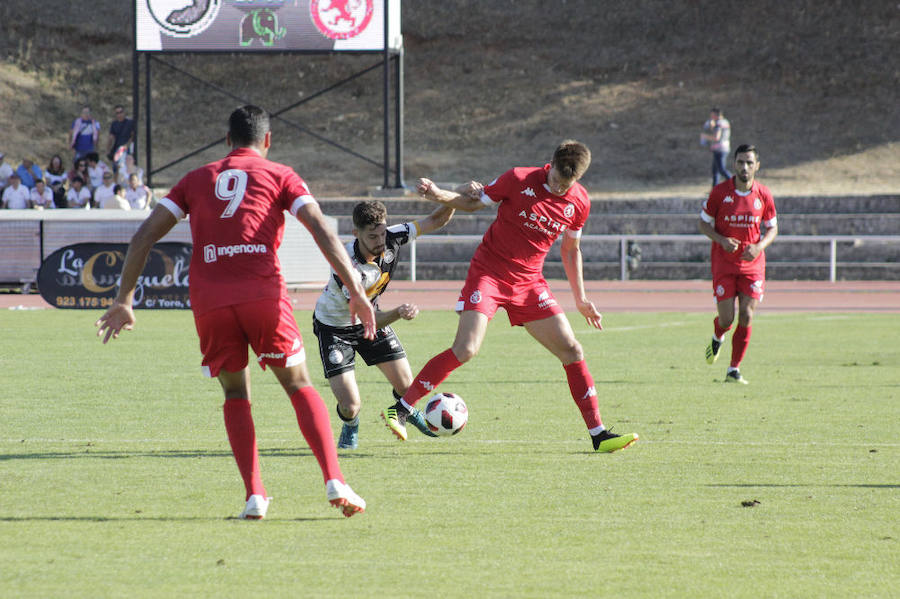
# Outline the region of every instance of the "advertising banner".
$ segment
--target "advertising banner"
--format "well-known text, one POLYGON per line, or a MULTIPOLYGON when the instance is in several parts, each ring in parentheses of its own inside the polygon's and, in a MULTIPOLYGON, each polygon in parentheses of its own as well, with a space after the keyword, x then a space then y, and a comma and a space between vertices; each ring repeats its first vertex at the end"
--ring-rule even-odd
MULTIPOLYGON (((105 309, 111 305, 118 290, 119 277, 123 264, 128 245, 111 243, 81 243, 59 248, 43 260, 38 273, 38 285, 42 298, 52 306, 65 309, 105 309)), ((145 268, 139 278, 133 304, 135 308, 162 309, 190 309, 188 272, 192 251, 192 244, 173 242, 157 243, 152 249, 145 268)))
POLYGON ((379 51, 402 48, 399 0, 135 0, 136 37, 135 46, 136 51, 189 52, 226 51, 231 52, 291 51, 325 52, 342 51, 379 51), (385 40, 385 10, 388 10, 388 39, 385 40))

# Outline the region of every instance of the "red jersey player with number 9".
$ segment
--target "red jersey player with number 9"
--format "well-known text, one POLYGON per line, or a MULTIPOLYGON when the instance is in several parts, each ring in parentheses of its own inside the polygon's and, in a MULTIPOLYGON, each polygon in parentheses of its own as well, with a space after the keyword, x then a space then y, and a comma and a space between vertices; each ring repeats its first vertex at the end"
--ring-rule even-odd
POLYGON ((560 238, 562 262, 579 311, 591 326, 601 330, 601 314, 585 295, 579 239, 590 210, 590 200, 584 187, 578 183, 590 164, 591 154, 586 145, 567 139, 557 147, 550 163, 542 167, 512 168, 487 186, 472 182, 463 193, 442 190, 429 179, 419 179, 417 190, 428 199, 444 205, 470 212, 498 204, 497 215, 474 254, 456 309, 461 314, 453 346, 429 360, 400 400, 381 414, 384 421, 398 439, 406 440, 406 420, 415 403, 443 382, 451 372, 476 355, 483 341, 489 321, 500 307, 505 308, 512 326, 523 326, 527 332, 559 359, 565 372, 571 394, 590 433, 594 450, 606 453, 626 448, 637 440, 637 434, 617 435, 606 429, 601 420, 594 383, 585 361, 582 348, 542 274, 545 257, 556 240, 560 238))
POLYGON ((205 375, 218 378, 226 398, 223 407, 226 431, 246 489, 246 503, 240 518, 263 519, 270 503, 261 479, 255 432, 250 406, 250 389, 247 346, 252 347, 262 368, 270 367, 291 400, 302 433, 318 461, 325 480, 327 499, 348 517, 365 510, 365 502, 345 482, 339 466, 326 405, 311 384, 302 343, 276 253, 283 236, 286 210, 308 228, 322 253, 348 286, 350 313, 361 320, 366 338, 373 339, 375 327, 374 311, 338 237, 327 226, 318 205, 303 180, 291 168, 266 159, 271 142, 268 113, 249 104, 231 113, 226 143, 233 148, 227 157, 190 172, 176 184, 138 229, 128 247, 116 301, 96 323, 104 343, 124 329, 131 329, 135 320, 132 305, 137 281, 152 247, 181 219, 189 215, 194 248, 190 268, 190 299, 203 357, 202 365, 205 375))
POLYGON ((748 384, 738 369, 749 344, 753 313, 763 297, 765 282, 765 250, 777 236, 777 222, 774 200, 768 188, 754 179, 760 166, 758 149, 751 145, 740 145, 734 153, 734 176, 713 188, 703 205, 699 226, 700 231, 712 240, 711 263, 714 293, 717 301, 717 316, 714 320, 714 334, 706 350, 706 362, 711 365, 716 361, 726 332, 731 328, 735 315, 735 298, 738 304, 738 324, 733 335, 731 362, 726 374, 725 382, 748 384))

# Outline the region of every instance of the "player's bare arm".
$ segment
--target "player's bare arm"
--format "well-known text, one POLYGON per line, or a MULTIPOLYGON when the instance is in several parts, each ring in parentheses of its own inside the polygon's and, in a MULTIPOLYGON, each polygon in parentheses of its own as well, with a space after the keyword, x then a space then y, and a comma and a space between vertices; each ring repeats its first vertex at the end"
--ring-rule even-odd
POLYGON ((455 209, 449 206, 441 205, 429 215, 418 222, 420 234, 429 234, 445 226, 452 219, 455 209))
POLYGON ((744 250, 742 254, 742 260, 749 261, 753 261, 773 242, 778 233, 777 225, 773 225, 767 229, 760 241, 755 244, 749 244, 744 250))
POLYGON ((380 329, 385 327, 400 319, 411 320, 417 316, 419 312, 418 306, 414 304, 404 303, 391 310, 381 311, 376 312, 376 327, 380 329))
POLYGON ((561 257, 565 273, 575 300, 578 311, 583 315, 590 326, 602 330, 602 315, 593 303, 587 299, 583 279, 583 261, 579 237, 565 233, 561 245, 561 257))
POLYGON ((131 240, 127 251, 120 277, 119 290, 113 304, 95 323, 98 328, 97 337, 103 336, 103 344, 118 337, 121 330, 131 330, 135 321, 132 305, 137 282, 143 270, 152 247, 170 231, 177 223, 177 219, 165 206, 157 206, 138 228, 131 240))
POLYGON ((715 243, 719 244, 726 252, 733 253, 740 247, 740 243, 737 239, 719 234, 711 224, 701 219, 698 226, 700 232, 704 234, 715 243))
POLYGON ((336 234, 328 227, 318 204, 314 203, 307 203, 299 208, 297 212, 297 218, 310 232, 321 251, 350 294, 349 307, 351 319, 359 318, 364 327, 364 337, 368 339, 374 339, 376 327, 374 310, 359 279, 358 273, 351 263, 346 251, 336 234))
POLYGON ((468 184, 463 187, 469 191, 465 192, 453 191, 441 189, 432 181, 426 178, 420 178, 416 185, 416 189, 421 196, 427 199, 444 205, 450 207, 468 212, 472 212, 477 211, 485 207, 480 198, 480 194, 481 184, 474 182, 468 184))

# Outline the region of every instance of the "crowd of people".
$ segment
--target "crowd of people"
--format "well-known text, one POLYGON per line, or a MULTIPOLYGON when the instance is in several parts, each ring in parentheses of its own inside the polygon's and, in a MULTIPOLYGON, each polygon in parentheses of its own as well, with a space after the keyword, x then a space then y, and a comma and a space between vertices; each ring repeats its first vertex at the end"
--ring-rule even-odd
POLYGON ((137 165, 134 155, 135 122, 126 116, 124 106, 116 104, 106 140, 106 163, 100 156, 101 123, 92 116, 90 107, 85 105, 67 133, 67 140, 72 156, 71 168, 67 169, 62 153, 53 154, 43 169, 28 152, 15 168, 7 162, 5 152, 0 149, 0 209, 105 209, 148 210, 154 203, 153 193, 145 184, 143 169, 137 165))

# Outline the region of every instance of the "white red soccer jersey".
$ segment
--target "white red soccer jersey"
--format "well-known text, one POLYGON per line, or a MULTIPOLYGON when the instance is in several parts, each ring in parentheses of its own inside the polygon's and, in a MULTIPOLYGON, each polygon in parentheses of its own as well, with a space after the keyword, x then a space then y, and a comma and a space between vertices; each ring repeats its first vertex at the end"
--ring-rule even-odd
POLYGON ((741 256, 747 245, 759 242, 761 235, 761 225, 770 228, 777 224, 775 204, 770 190, 764 185, 755 181, 748 192, 737 192, 733 178, 714 187, 704 204, 700 216, 706 222, 712 225, 719 234, 736 239, 740 242, 740 246, 735 252, 727 253, 719 243, 712 243, 711 260, 713 267, 722 261, 729 262, 740 266, 742 270, 751 270, 765 264, 764 251, 751 262, 743 261, 741 256))
POLYGON ((552 244, 564 233, 579 235, 590 211, 590 201, 586 190, 577 182, 562 196, 554 195, 546 185, 550 164, 543 167, 512 168, 483 189, 482 201, 499 203, 496 219, 486 232, 472 259, 472 264, 493 273, 499 279, 513 284, 541 277, 545 258, 552 244))
POLYGON ((304 181, 290 167, 264 159, 252 148, 237 148, 223 159, 189 172, 160 202, 179 218, 189 215, 194 248, 190 268, 190 293, 192 308, 198 315, 215 308, 259 299, 280 297, 285 289, 277 253, 283 237, 285 209, 295 216, 301 205, 315 201, 304 181))

